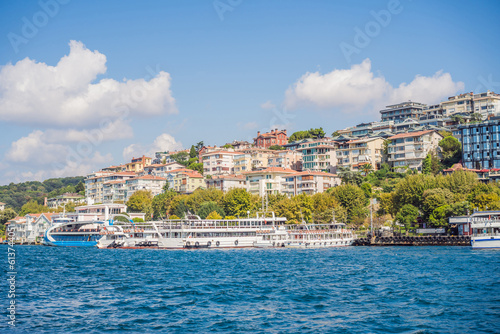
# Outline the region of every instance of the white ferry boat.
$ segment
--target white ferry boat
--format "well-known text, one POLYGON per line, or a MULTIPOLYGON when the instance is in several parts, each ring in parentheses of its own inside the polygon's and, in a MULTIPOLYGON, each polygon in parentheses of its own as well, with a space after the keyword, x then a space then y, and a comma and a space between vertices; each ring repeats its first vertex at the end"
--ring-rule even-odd
POLYGON ((355 237, 352 230, 346 228, 344 223, 332 223, 328 224, 300 224, 294 226, 288 230, 288 239, 285 243, 285 247, 298 248, 325 248, 349 246, 353 244, 355 237))
POLYGON ((102 248, 157 248, 166 249, 199 248, 240 248, 253 247, 256 240, 257 232, 275 228, 286 223, 286 218, 275 217, 273 212, 272 217, 258 216, 254 218, 244 218, 229 220, 210 220, 191 215, 186 219, 148 222, 142 223, 116 223, 114 226, 117 230, 103 236, 97 243, 97 247, 102 248))
POLYGON ((470 236, 471 240, 471 248, 500 248, 500 211, 476 211, 470 215, 464 216, 450 217, 449 220, 450 228, 458 230, 458 235, 470 236))

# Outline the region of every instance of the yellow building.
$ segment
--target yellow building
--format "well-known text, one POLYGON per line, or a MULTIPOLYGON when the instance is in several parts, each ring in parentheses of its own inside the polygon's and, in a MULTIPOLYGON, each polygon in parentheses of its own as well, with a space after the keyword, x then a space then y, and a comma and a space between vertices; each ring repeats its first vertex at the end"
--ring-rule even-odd
POLYGON ((202 175, 196 171, 190 170, 183 170, 175 174, 173 181, 173 186, 174 190, 180 193, 186 194, 190 194, 199 188, 205 188, 205 181, 202 175))
POLYGON ((143 171, 145 167, 151 165, 152 161, 152 158, 148 157, 143 156, 139 158, 132 158, 131 162, 126 164, 126 171, 138 173, 143 171))

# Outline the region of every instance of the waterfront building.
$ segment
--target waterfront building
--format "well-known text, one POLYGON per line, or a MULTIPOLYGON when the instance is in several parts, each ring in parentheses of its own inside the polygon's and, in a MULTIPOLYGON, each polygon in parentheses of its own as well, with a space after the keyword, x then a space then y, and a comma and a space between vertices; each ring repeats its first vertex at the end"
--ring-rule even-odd
POLYGON ((243 175, 237 175, 234 174, 230 175, 216 175, 206 179, 205 180, 207 190, 212 188, 221 190, 224 192, 226 192, 233 188, 241 188, 246 189, 246 177, 243 175))
POLYGON ((141 190, 145 190, 150 191, 153 196, 155 196, 163 192, 163 188, 166 183, 166 178, 161 177, 152 175, 144 175, 142 176, 138 176, 125 180, 125 201, 127 201, 136 191, 141 190))
POLYGON ((391 105, 389 105, 384 109, 380 111, 382 121, 394 121, 394 123, 399 123, 409 118, 414 119, 419 119, 419 117, 423 115, 423 111, 426 107, 426 105, 422 103, 409 101, 391 105))
POLYGON ((205 183, 204 179, 202 175, 196 171, 187 169, 177 172, 173 179, 173 189, 178 192, 184 194, 189 194, 193 192, 199 188, 205 188, 205 183))
POLYGON ((80 204, 85 201, 85 197, 80 195, 76 193, 64 193, 64 194, 51 198, 49 198, 47 202, 47 206, 50 208, 55 208, 62 207, 71 202, 75 203, 76 204, 80 204))
POLYGON ((211 175, 230 174, 234 173, 234 157, 241 154, 241 152, 236 152, 232 150, 220 150, 208 151, 202 154, 203 170, 203 175, 211 175))
POLYGON ((469 124, 458 126, 461 134, 462 150, 462 160, 465 167, 471 169, 496 169, 500 168, 500 119, 496 118, 486 122, 469 124))
POLYGON ((406 168, 414 169, 420 171, 422 170, 422 164, 428 153, 438 151, 438 145, 443 136, 436 131, 432 130, 424 130, 398 134, 389 138, 390 142, 388 145, 388 162, 391 164, 395 171, 402 171, 406 168))
POLYGON ((14 242, 19 243, 24 243, 33 244, 42 240, 44 231, 51 225, 51 220, 53 216, 58 214, 52 213, 40 213, 36 214, 28 214, 23 217, 17 217, 8 221, 6 224, 6 229, 7 233, 12 232, 14 242))
POLYGON ((274 167, 269 167, 262 170, 256 171, 252 171, 244 173, 246 180, 247 191, 251 193, 256 195, 263 196, 267 194, 278 194, 283 192, 283 184, 285 180, 286 175, 296 173, 296 171, 289 169, 274 167))
POLYGON ((323 172, 304 171, 288 174, 285 176, 285 180, 282 185, 282 192, 289 196, 293 196, 302 194, 306 194, 310 195, 323 192, 330 188, 341 185, 341 178, 334 174, 323 172))
POLYGON ((262 133, 258 132, 256 138, 254 138, 254 146, 260 148, 268 148, 274 145, 278 145, 282 146, 288 144, 288 139, 287 135, 286 130, 282 130, 278 131, 278 129, 274 129, 267 133, 262 133))
POLYGON ((335 172, 337 161, 335 150, 336 149, 335 144, 331 139, 327 138, 313 140, 312 138, 302 143, 296 151, 300 152, 302 155, 302 170, 335 172))
POLYGON ((336 150, 337 166, 347 167, 351 170, 361 170, 365 164, 371 164, 373 170, 378 170, 381 166, 383 155, 382 157, 384 139, 378 136, 353 139, 340 136, 334 139, 337 141, 336 150))

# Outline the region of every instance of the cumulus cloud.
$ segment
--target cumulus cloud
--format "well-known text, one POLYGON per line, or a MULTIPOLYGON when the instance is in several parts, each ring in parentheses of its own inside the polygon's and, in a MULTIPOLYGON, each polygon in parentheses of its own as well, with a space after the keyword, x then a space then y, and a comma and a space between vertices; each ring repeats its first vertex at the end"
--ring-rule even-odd
POLYGON ((402 83, 397 87, 393 87, 384 77, 375 75, 371 69, 371 61, 367 58, 360 64, 355 64, 349 69, 336 69, 331 72, 324 74, 317 72, 305 74, 286 91, 284 104, 287 108, 292 109, 304 106, 312 106, 322 109, 337 108, 344 112, 369 112, 378 111, 388 104, 411 100, 429 104, 436 103, 464 89, 464 84, 460 82, 454 82, 449 73, 437 72, 431 77, 417 75, 410 84, 402 83))
POLYGON ((84 175, 94 170, 100 169, 102 166, 111 162, 113 158, 111 154, 104 155, 97 151, 97 143, 89 140, 79 141, 76 145, 62 144, 57 137, 40 130, 35 130, 28 135, 13 142, 5 155, 6 162, 15 165, 15 170, 11 167, 4 177, 12 181, 18 182, 28 179, 42 180, 47 178, 84 175))
POLYGON ((262 109, 269 110, 275 109, 276 107, 271 101, 267 101, 265 102, 260 106, 262 109))
POLYGON ((174 137, 169 134, 163 133, 156 138, 153 143, 148 145, 138 144, 132 144, 124 148, 123 153, 123 158, 128 161, 133 157, 138 157, 144 155, 153 156, 155 152, 160 151, 173 151, 182 149, 182 144, 176 141, 174 137))
POLYGON ((97 126, 102 119, 114 120, 129 116, 152 116, 178 112, 171 91, 171 79, 169 73, 160 70, 150 81, 143 79, 118 81, 107 78, 96 81, 98 75, 106 74, 106 56, 98 52, 87 49, 81 42, 71 41, 69 54, 61 58, 56 66, 52 66, 26 58, 13 65, 9 64, 1 67, 0 72, 0 120, 25 124, 44 124, 52 126, 97 126))

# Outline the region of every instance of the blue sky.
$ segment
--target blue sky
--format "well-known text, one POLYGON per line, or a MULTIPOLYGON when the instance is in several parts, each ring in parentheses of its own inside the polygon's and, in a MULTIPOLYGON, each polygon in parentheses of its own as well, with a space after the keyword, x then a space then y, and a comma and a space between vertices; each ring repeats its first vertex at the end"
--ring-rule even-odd
POLYGON ((177 1, 49 1, 3 1, 0 7, 0 184, 60 176, 81 175, 111 164, 123 163, 132 156, 160 149, 187 148, 201 140, 208 144, 223 144, 236 140, 251 140, 257 132, 276 127, 287 128, 289 132, 322 126, 327 133, 362 122, 379 120, 378 110, 387 104, 409 99, 426 103, 434 103, 460 92, 493 90, 500 92, 499 53, 500 1, 261 1, 257 0, 177 1), (132 96, 132 106, 125 116, 112 110, 125 95, 132 96), (134 87, 144 93, 134 102, 134 87), (110 93, 97 94, 110 85, 110 93), (112 130, 102 132, 109 122, 112 130))

